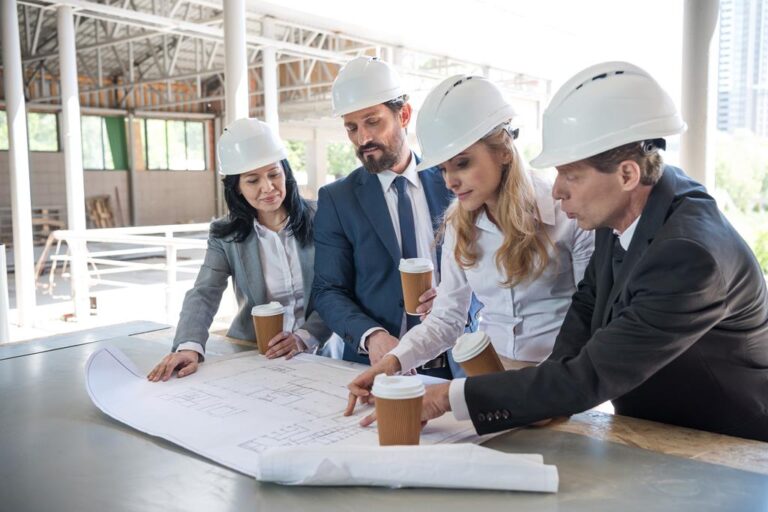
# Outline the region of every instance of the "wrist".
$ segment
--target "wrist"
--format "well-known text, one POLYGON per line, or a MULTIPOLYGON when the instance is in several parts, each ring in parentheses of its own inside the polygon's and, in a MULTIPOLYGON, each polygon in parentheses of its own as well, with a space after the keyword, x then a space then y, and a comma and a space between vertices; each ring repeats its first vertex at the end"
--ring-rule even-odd
POLYGON ((386 331, 382 330, 378 330, 368 336, 365 343, 365 349, 370 350, 371 345, 377 342, 377 340, 381 338, 382 335, 387 334, 388 334, 386 331))
POLYGON ((450 402, 450 382, 445 384, 440 384, 441 387, 440 392, 440 401, 441 407, 444 412, 448 412, 452 410, 450 402))
POLYGON ((382 360, 384 367, 385 373, 389 375, 393 375, 401 371, 402 369, 399 359, 395 356, 391 354, 386 354, 382 360))

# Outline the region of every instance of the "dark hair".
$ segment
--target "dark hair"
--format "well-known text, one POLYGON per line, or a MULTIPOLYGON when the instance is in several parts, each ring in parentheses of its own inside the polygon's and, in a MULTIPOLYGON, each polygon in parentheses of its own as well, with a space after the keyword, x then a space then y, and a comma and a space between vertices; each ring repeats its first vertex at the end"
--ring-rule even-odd
MULTIPOLYGON (((216 238, 224 238, 234 233, 233 242, 243 242, 253 229, 253 223, 257 215, 257 210, 253 208, 238 190, 240 175, 227 175, 222 180, 224 187, 224 196, 229 212, 224 220, 211 224, 211 235, 216 238)), ((286 195, 283 203, 289 215, 288 229, 301 246, 305 247, 312 242, 313 234, 312 206, 299 194, 299 187, 287 160, 283 159, 280 163, 285 174, 285 181, 286 195)))
POLYGON ((403 107, 408 101, 408 96, 409 95, 405 94, 398 97, 388 101, 383 104, 394 113, 397 114, 403 107))
POLYGON ((586 164, 596 169, 600 172, 610 174, 617 171, 618 165, 625 160, 631 160, 636 162, 641 170, 640 183, 644 185, 655 185, 662 175, 663 163, 662 157, 658 150, 665 149, 667 143, 662 139, 654 139, 650 140, 628 143, 582 160, 576 164, 586 164))

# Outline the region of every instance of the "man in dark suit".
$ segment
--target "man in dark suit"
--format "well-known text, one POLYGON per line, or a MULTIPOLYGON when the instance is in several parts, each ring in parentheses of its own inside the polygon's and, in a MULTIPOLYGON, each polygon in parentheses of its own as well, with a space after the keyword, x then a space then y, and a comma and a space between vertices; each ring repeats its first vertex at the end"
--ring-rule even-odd
POLYGON ((682 132, 685 126, 670 98, 646 72, 628 63, 612 62, 590 67, 567 82, 553 99, 544 116, 544 149, 532 163, 540 167, 556 166, 558 174, 553 194, 562 201, 562 208, 585 229, 596 229, 595 251, 557 338, 552 355, 537 367, 482 376, 430 387, 424 400, 424 419, 432 419, 451 409, 458 419, 471 419, 479 433, 484 434, 583 411, 612 399, 615 413, 768 442, 768 296, 765 279, 751 250, 720 212, 704 188, 675 167, 663 165, 658 151, 666 146, 662 137, 682 132))
MULTIPOLYGON (((348 135, 363 165, 343 179, 320 189, 314 228, 316 253, 312 304, 330 328, 344 339, 344 359, 369 364, 377 361, 397 344, 400 336, 420 321, 418 316, 405 315, 399 267, 400 258, 428 258, 434 263, 436 283, 439 276, 440 246, 435 244, 435 234, 439 228, 445 210, 454 195, 446 188, 438 168, 416 173, 417 158, 411 151, 405 137, 412 111, 395 70, 386 63, 374 58, 360 57, 347 64, 340 72, 333 84, 332 95, 334 115, 341 117, 348 135)), ((452 376, 448 356, 442 355, 418 371, 447 379, 452 376)), ((428 314, 435 293, 434 288, 420 297, 419 313, 428 314)))

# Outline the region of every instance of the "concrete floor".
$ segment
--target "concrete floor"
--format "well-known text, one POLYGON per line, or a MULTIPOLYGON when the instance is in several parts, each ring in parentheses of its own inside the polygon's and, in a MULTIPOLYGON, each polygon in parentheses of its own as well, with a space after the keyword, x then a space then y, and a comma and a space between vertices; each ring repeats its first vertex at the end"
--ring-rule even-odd
MULTIPOLYGON (((9 271, 8 278, 10 308, 10 341, 15 342, 133 320, 147 320, 174 325, 177 321, 185 293, 192 287, 199 265, 188 267, 195 273, 177 272, 177 282, 172 294, 173 304, 169 312, 166 311, 166 276, 163 270, 131 270, 127 272, 101 276, 106 279, 123 282, 124 286, 94 283, 90 288, 90 295, 96 298, 97 308, 93 315, 77 319, 67 318, 73 311, 68 277, 62 277, 60 267, 53 277, 53 287, 49 290, 50 271, 45 271, 38 280, 34 325, 23 327, 17 326, 17 312, 15 304, 15 282, 13 273, 9 271)), ((215 331, 227 328, 236 310, 236 302, 231 285, 225 293, 211 329, 215 331)), ((202 259, 204 250, 187 250, 180 253, 179 260, 202 259)), ((164 258, 151 257, 131 260, 143 263, 164 263, 164 258)))

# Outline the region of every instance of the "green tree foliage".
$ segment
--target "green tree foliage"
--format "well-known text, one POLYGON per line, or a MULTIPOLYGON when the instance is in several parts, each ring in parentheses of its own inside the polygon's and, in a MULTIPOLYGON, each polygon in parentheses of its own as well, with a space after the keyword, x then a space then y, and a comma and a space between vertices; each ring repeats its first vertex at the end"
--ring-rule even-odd
POLYGON ((762 138, 746 132, 734 134, 718 133, 716 139, 716 188, 726 191, 737 208, 744 213, 764 211, 768 210, 768 138, 762 138))
POLYGON ((719 132, 715 139, 715 157, 716 187, 719 193, 725 192, 727 199, 723 205, 725 213, 752 248, 764 272, 768 272, 768 138, 759 137, 747 132, 738 132, 734 134, 719 132))
POLYGON ((756 256, 764 273, 768 275, 768 230, 765 230, 758 233, 755 241, 752 245, 756 256))
POLYGON ((287 140, 288 159, 289 163, 294 173, 305 172, 307 166, 306 143, 302 141, 287 140))
POLYGON ((329 143, 327 149, 328 173, 338 178, 345 176, 361 165, 356 156, 352 145, 348 143, 329 143))

